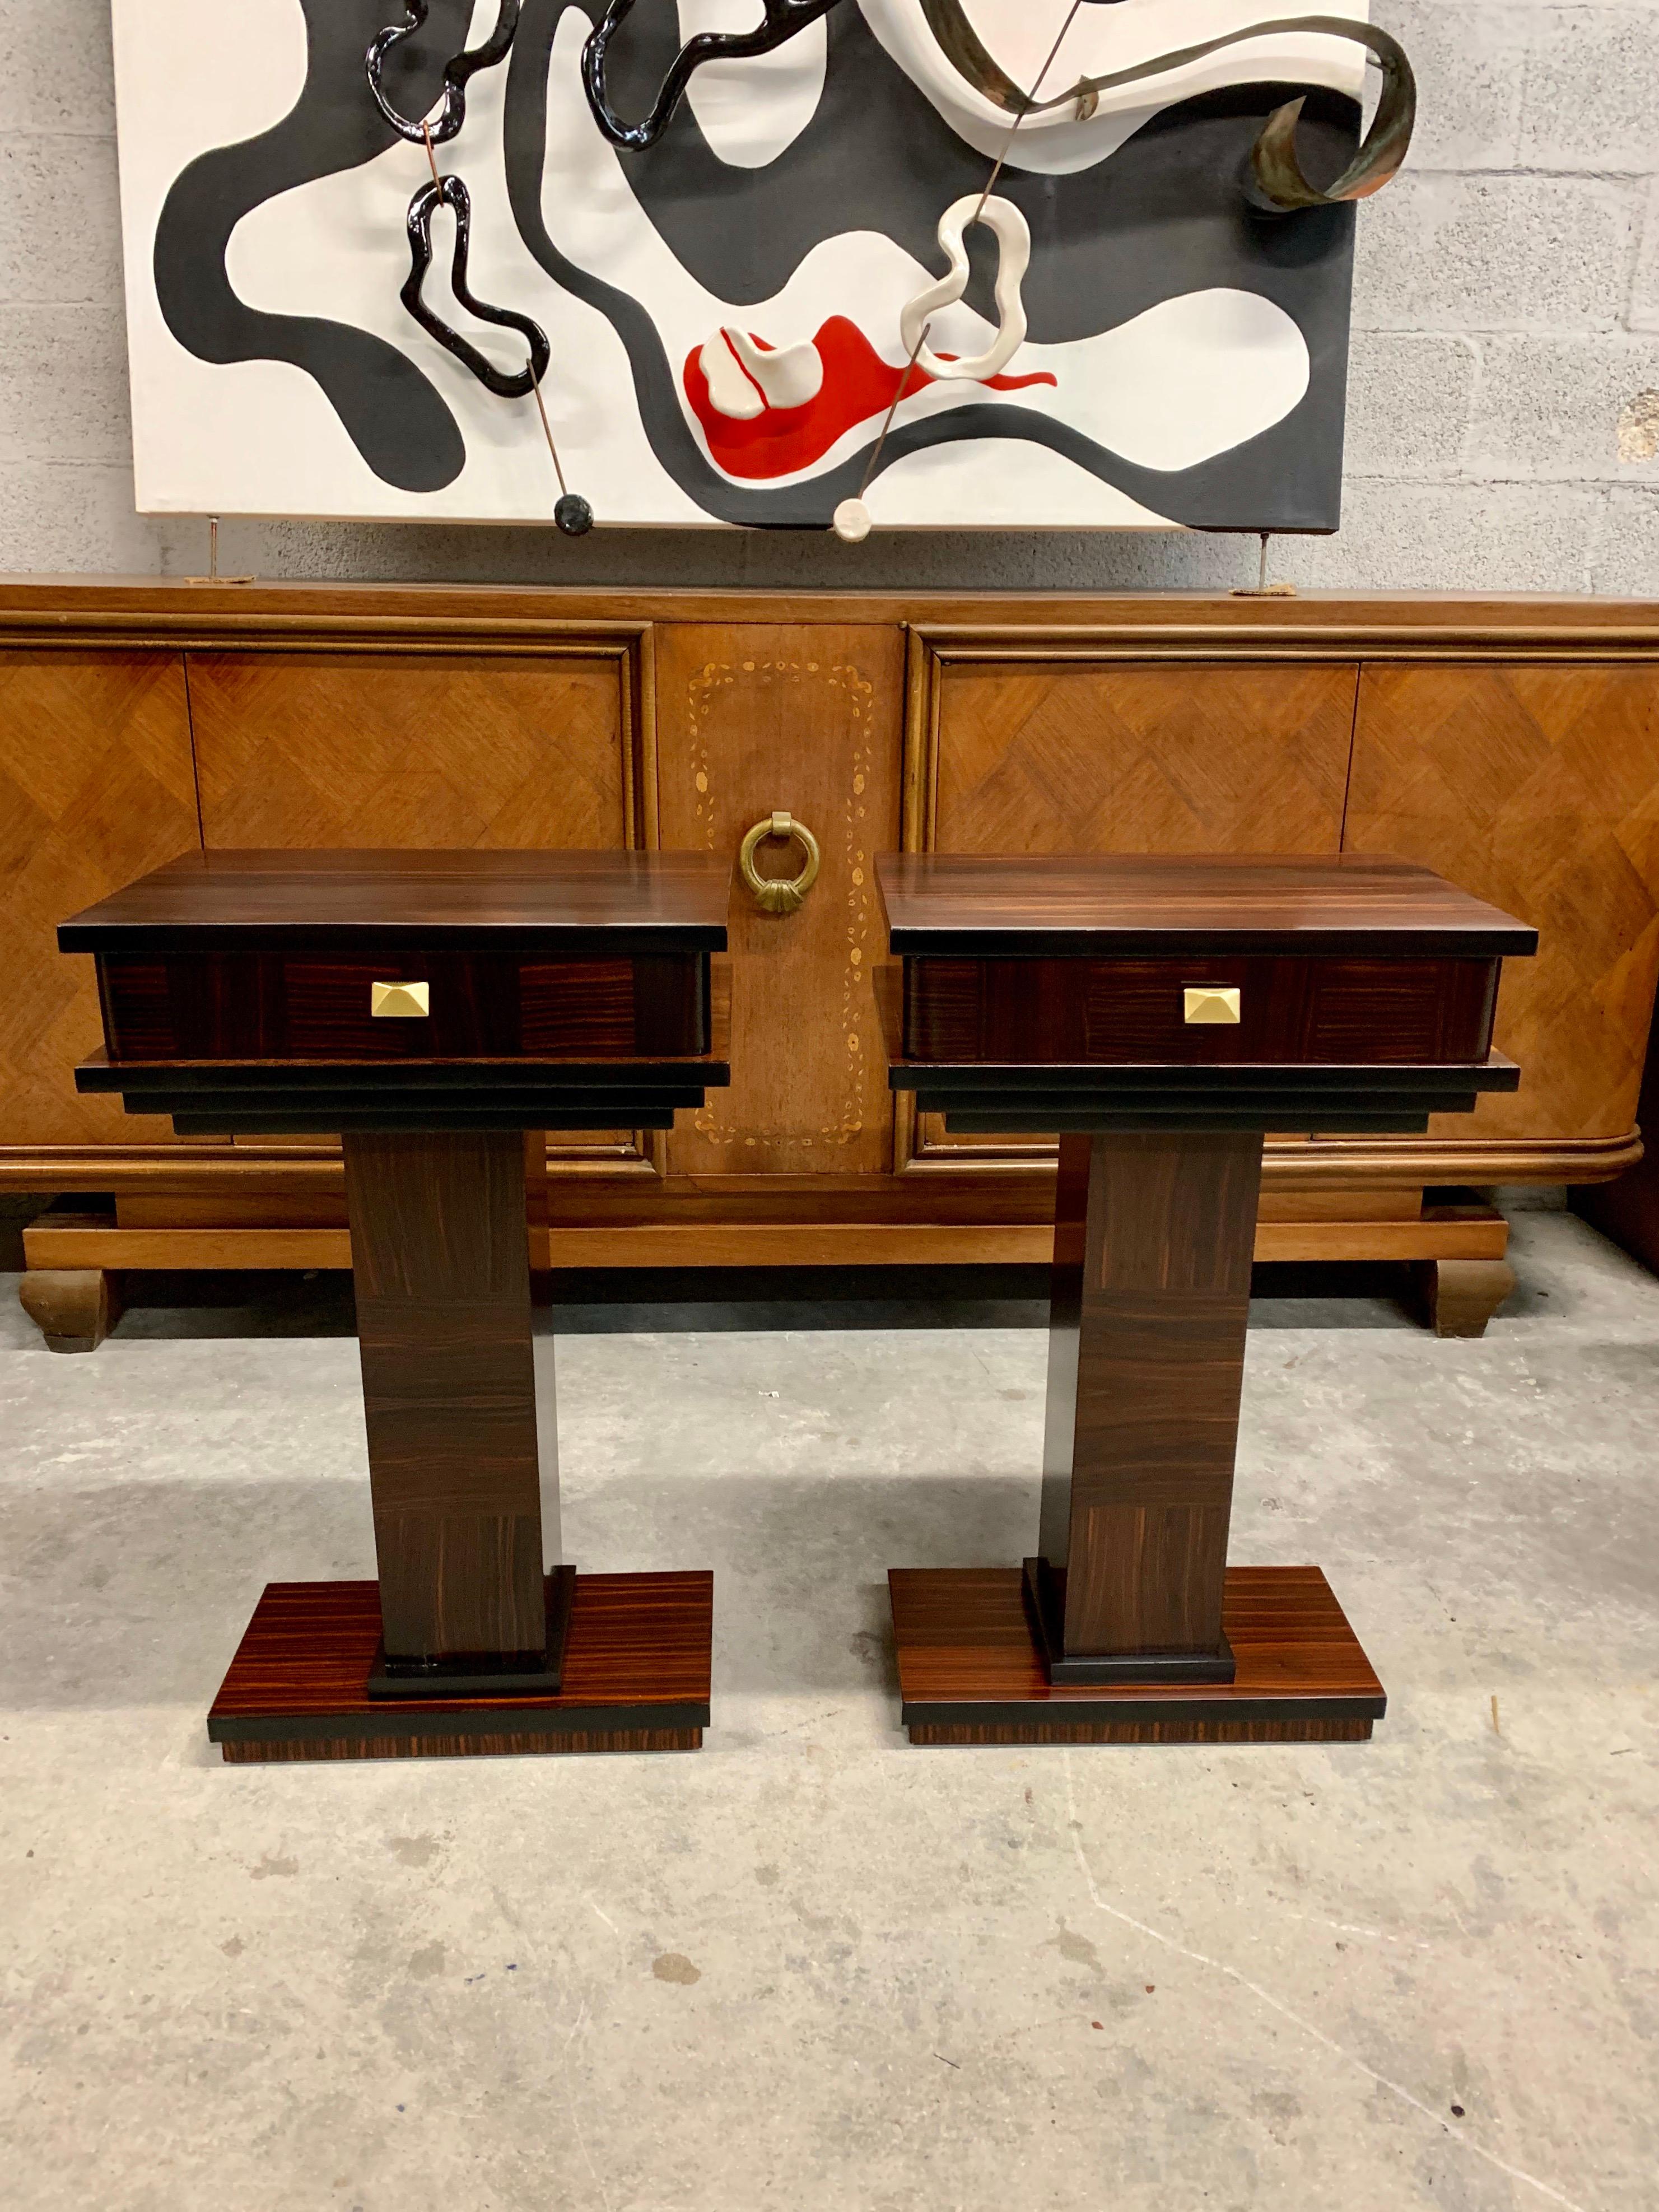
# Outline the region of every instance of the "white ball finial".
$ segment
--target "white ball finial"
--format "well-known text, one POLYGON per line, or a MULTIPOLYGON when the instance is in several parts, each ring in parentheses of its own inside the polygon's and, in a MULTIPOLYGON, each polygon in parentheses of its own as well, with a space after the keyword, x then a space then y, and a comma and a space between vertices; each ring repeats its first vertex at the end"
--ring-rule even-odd
POLYGON ((842 541, 851 544, 861 543, 870 533, 872 525, 871 515, 862 499, 850 498, 841 502, 833 512, 832 526, 835 532, 842 541))

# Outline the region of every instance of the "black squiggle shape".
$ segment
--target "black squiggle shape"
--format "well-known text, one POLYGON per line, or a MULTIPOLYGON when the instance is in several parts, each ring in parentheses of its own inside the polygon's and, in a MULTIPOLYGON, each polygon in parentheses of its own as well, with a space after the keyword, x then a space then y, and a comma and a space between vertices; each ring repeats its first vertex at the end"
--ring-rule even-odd
POLYGON ((430 0, 404 0, 405 23, 380 30, 366 51, 365 66, 369 90, 384 119, 403 139, 417 144, 446 143, 458 135, 465 119, 465 87, 472 76, 501 62, 510 50, 518 25, 520 0, 499 0, 497 21, 490 37, 477 49, 465 50, 445 65, 439 120, 428 125, 422 118, 410 122, 385 95, 382 81, 385 62, 396 48, 423 28, 430 0))
POLYGON ((610 40, 631 12, 635 0, 610 0, 605 15, 585 44, 580 64, 588 106, 601 131, 612 144, 637 153, 653 146, 672 118, 695 71, 710 60, 752 58, 772 52, 828 12, 837 0, 763 0, 763 19, 753 31, 739 33, 700 33, 684 44, 670 64, 646 117, 635 125, 622 123, 610 104, 605 84, 610 40))
MULTIPOLYGON (((367 465, 384 482, 409 493, 434 493, 454 480, 465 463, 465 447, 453 416, 435 388, 404 353, 368 331, 325 319, 269 313, 246 307, 230 285, 224 259, 231 234, 245 214, 285 191, 370 161, 394 141, 362 93, 362 56, 384 9, 384 0, 301 0, 309 39, 307 76, 294 109, 270 131, 240 144, 212 149, 187 166, 170 188, 157 223, 153 259, 158 301, 167 325, 181 345, 201 360, 221 364, 262 359, 289 362, 315 379, 367 465)), ((422 46, 404 49, 398 59, 416 97, 422 80, 430 85, 439 63, 422 46)), ((464 36, 468 0, 439 0, 448 36, 464 36)))
MULTIPOLYGON (((1200 529, 1328 532, 1337 527, 1346 346, 1342 313, 1353 223, 1350 209, 1313 211, 1292 236, 1275 223, 1256 230, 1237 198, 1237 161, 1218 167, 1206 131, 1254 137, 1270 87, 1199 96, 1161 113, 1096 172, 1072 179, 1006 173, 999 188, 1024 207, 1036 237, 1063 247, 1051 274, 1056 323, 1070 321, 1079 294, 1112 304, 1085 327, 1109 328, 1178 291, 1234 282, 1293 311, 1311 354, 1309 392, 1282 422, 1227 452, 1178 472, 1133 465, 1068 425, 1014 405, 970 403, 891 431, 881 450, 878 474, 907 454, 963 439, 999 438, 1047 447, 1170 520, 1200 529), (1196 163, 1231 199, 1224 221, 1190 194, 1196 163), (1079 231, 1060 221, 1061 187, 1075 183, 1079 231), (1157 166, 1176 133, 1194 143, 1166 171, 1157 166), (1088 245, 1094 252, 1086 269, 1065 264, 1088 245), (1147 223, 1161 232, 1159 253, 1146 252, 1147 223)), ((825 100, 807 133, 765 171, 726 171, 718 201, 690 207, 704 250, 687 252, 665 218, 685 181, 666 149, 677 137, 710 172, 719 167, 689 112, 680 115, 656 156, 625 162, 642 205, 683 261, 718 297, 757 299, 781 289, 775 264, 835 230, 872 227, 907 245, 925 216, 930 231, 959 143, 872 38, 842 46, 854 76, 825 100), (833 150, 842 165, 848 189, 826 201, 817 165, 833 150), (839 121, 850 126, 831 149, 819 135, 839 121), (729 272, 733 262, 748 266, 746 287, 729 272)), ((508 196, 524 245, 558 285, 606 316, 627 349, 637 404, 653 453, 673 481, 714 520, 757 526, 826 527, 836 504, 860 490, 869 448, 797 486, 765 489, 732 483, 705 457, 681 404, 677 375, 644 303, 564 257, 548 234, 541 207, 551 51, 561 17, 580 0, 528 0, 509 70, 504 131, 508 196)), ((1331 94, 1327 129, 1352 148, 1354 103, 1331 94)))
POLYGON ((509 309, 492 306, 474 296, 468 283, 471 200, 461 178, 447 174, 437 183, 425 185, 411 199, 406 218, 412 269, 399 294, 404 305, 414 319, 471 372, 494 395, 507 398, 527 397, 547 373, 551 352, 544 332, 531 318, 509 309), (455 297, 464 307, 481 319, 520 332, 529 346, 530 362, 521 372, 504 372, 441 318, 422 297, 422 283, 433 263, 431 222, 439 205, 447 205, 454 212, 456 225, 451 283, 455 297))

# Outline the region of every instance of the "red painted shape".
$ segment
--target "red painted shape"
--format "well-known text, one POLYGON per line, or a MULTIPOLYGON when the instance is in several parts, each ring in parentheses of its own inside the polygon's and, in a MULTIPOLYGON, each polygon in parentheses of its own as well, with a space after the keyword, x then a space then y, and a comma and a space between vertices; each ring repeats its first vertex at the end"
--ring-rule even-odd
MULTIPOLYGON (((712 404, 696 349, 687 356, 682 376, 686 397, 704 432, 714 460, 730 475, 749 480, 772 479, 811 467, 848 431, 865 419, 884 416, 902 380, 906 397, 912 396, 933 380, 918 367, 906 371, 883 360, 855 323, 836 315, 821 325, 815 340, 824 369, 823 385, 812 400, 792 410, 767 406, 757 417, 740 422, 720 414, 712 404)), ((982 380, 982 388, 1007 391, 1058 382, 1051 372, 1019 376, 999 375, 982 380)), ((757 336, 753 342, 766 351, 773 349, 757 336)))

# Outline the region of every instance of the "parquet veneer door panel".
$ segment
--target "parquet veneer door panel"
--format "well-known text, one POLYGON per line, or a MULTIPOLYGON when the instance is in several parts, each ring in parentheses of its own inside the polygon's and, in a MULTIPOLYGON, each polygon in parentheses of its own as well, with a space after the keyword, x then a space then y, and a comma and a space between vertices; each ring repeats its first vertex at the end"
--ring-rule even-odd
POLYGON ((625 657, 481 658, 390 653, 192 653, 190 657, 191 711, 201 781, 204 842, 213 848, 609 848, 636 843, 628 802, 634 780, 625 657))
POLYGON ((1322 853, 1338 850, 1358 672, 1352 665, 1048 665, 967 660, 940 669, 930 850, 971 852, 1322 853))
MULTIPOLYGON (((932 713, 910 728, 911 848, 967 854, 1160 853, 1334 853, 1340 847, 1358 670, 1353 663, 1247 665, 1036 662, 942 657, 935 665, 932 713)), ((947 1136, 940 1116, 918 1115, 915 1158, 940 1164, 1054 1154, 1044 1139, 947 1136)))
MULTIPOLYGON (((623 647, 593 653, 521 657, 385 653, 192 653, 189 659, 190 705, 201 785, 204 842, 210 848, 384 848, 606 849, 654 842, 641 799, 653 780, 644 774, 629 654, 623 647)), ((562 1134, 549 1149, 554 1162, 639 1158, 629 1132, 562 1134)))
MULTIPOLYGON (((678 1122, 668 1143, 671 1172, 703 1176, 884 1174, 891 1165, 892 1106, 869 978, 883 944, 873 889, 872 855, 897 842, 903 641, 896 628, 673 626, 657 631, 657 692, 661 742, 661 840, 665 848, 707 848, 735 860, 746 831, 772 812, 790 812, 816 836, 822 854, 821 873, 796 913, 763 912, 739 879, 734 885, 730 924, 732 1085, 678 1122)), ((799 848, 767 841, 756 859, 762 873, 793 876, 802 865, 799 848)))
POLYGON ((165 652, 56 652, 0 653, 0 1146, 136 1146, 175 1143, 168 1119, 125 1115, 119 1099, 77 1096, 71 1071, 100 1042, 101 1026, 95 981, 88 963, 57 957, 56 926, 62 915, 199 844, 183 664, 165 652))
POLYGON ((1389 851, 1443 869, 1471 891, 1524 918, 1540 931, 1538 957, 1506 966, 1498 999, 1495 1043, 1528 1071, 1518 1095, 1483 1098, 1471 1122, 1440 1121, 1434 1128, 1462 1139, 1590 1139, 1628 1133, 1635 1118, 1659 963, 1659 672, 1650 667, 1552 663, 1529 665, 1368 665, 1362 679, 1345 844, 1349 850, 1389 851))

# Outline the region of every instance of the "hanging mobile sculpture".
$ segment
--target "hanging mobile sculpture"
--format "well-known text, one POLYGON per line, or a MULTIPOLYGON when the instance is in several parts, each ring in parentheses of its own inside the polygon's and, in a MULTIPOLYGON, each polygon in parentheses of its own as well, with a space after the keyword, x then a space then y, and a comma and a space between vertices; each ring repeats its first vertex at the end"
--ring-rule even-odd
POLYGON ((907 352, 906 367, 872 448, 857 495, 836 506, 830 527, 846 543, 861 543, 873 526, 865 498, 899 404, 919 367, 927 380, 983 380, 1004 369, 1024 337, 1027 325, 1019 289, 1030 257, 1030 230, 1018 208, 993 194, 1018 132, 1029 117, 1068 107, 1082 121, 1097 112, 1102 93, 1170 71, 1243 41, 1282 33, 1325 34, 1361 44, 1378 65, 1382 81, 1377 110, 1353 161, 1327 189, 1309 184, 1296 154, 1295 132, 1305 100, 1300 96, 1273 111, 1252 147, 1244 182, 1245 198, 1261 211, 1276 214, 1335 204, 1375 193, 1397 173, 1409 147, 1415 115, 1415 82, 1408 59, 1396 40, 1379 29, 1334 17, 1307 16, 1259 23, 1099 77, 1082 75, 1066 92, 1043 101, 1037 95, 1084 0, 1074 0, 1029 94, 1014 83, 981 41, 957 0, 921 0, 922 12, 941 49, 964 80, 1013 118, 982 194, 954 202, 940 219, 937 237, 949 264, 945 276, 915 296, 901 313, 900 336, 907 352), (975 222, 983 222, 997 240, 999 256, 994 295, 1000 329, 989 349, 969 360, 938 356, 925 344, 931 316, 964 296, 969 269, 963 234, 975 222))
MULTIPOLYGON (((918 370, 928 381, 984 380, 1005 368, 1027 333, 1020 288, 1030 256, 1030 231, 1020 210, 994 192, 1018 131, 1030 117, 1069 108, 1083 122, 1097 112, 1102 94, 1168 73, 1240 43, 1279 35, 1322 35, 1360 44, 1378 66, 1382 85, 1376 111, 1352 161, 1328 187, 1316 187, 1304 176, 1296 149, 1296 129, 1305 101, 1302 96, 1273 110, 1252 145, 1243 183, 1246 199, 1261 212, 1280 214, 1355 200, 1378 190, 1398 172, 1409 146, 1415 113, 1415 80, 1403 48, 1384 31, 1341 17, 1304 15, 1261 21, 1099 76, 1080 76, 1067 90, 1044 100, 1038 95, 1084 0, 1074 0, 1029 94, 1009 77, 980 38, 958 0, 920 0, 921 13, 941 52, 964 82, 1012 119, 982 193, 955 201, 940 219, 937 238, 948 263, 946 274, 916 295, 901 313, 900 333, 907 363, 872 450, 857 495, 838 504, 830 526, 847 542, 860 542, 873 525, 865 498, 897 410, 918 370), (964 232, 982 222, 997 240, 996 336, 983 353, 968 359, 938 356, 926 343, 932 317, 963 298, 969 276, 964 232)), ((700 33, 681 46, 644 118, 632 124, 619 118, 610 100, 605 76, 611 40, 632 12, 635 0, 611 0, 583 46, 580 69, 589 109, 605 139, 618 148, 639 153, 653 146, 668 126, 696 70, 712 60, 751 58, 774 51, 836 5, 836 0, 763 0, 763 21, 747 33, 700 33)), ((491 47, 504 35, 499 21, 491 47)))
POLYGON ((499 0, 497 21, 489 39, 478 47, 465 51, 447 64, 437 120, 413 122, 401 114, 385 96, 382 80, 385 60, 392 52, 425 26, 430 0, 404 0, 405 22, 380 31, 367 50, 366 67, 370 92, 383 118, 404 139, 417 144, 428 138, 434 145, 447 143, 459 134, 465 118, 465 88, 472 76, 502 61, 510 50, 518 27, 521 0, 499 0))
POLYGON ((510 51, 519 22, 521 0, 500 0, 496 23, 488 40, 453 58, 446 66, 437 117, 412 120, 398 111, 386 95, 382 81, 385 59, 398 45, 423 27, 430 0, 404 0, 405 21, 380 32, 366 51, 365 65, 370 93, 383 118, 402 139, 425 147, 432 177, 412 198, 405 217, 412 266, 399 295, 410 315, 495 395, 506 398, 533 396, 559 488, 553 519, 562 533, 579 537, 592 527, 593 514, 588 501, 568 489, 540 387, 550 365, 550 347, 544 330, 529 316, 485 302, 472 294, 469 283, 471 211, 471 196, 459 175, 439 173, 434 148, 457 137, 465 124, 466 86, 475 73, 500 63, 510 51), (450 284, 459 304, 483 320, 518 331, 526 341, 529 356, 524 370, 501 371, 440 315, 423 298, 423 285, 433 262, 432 222, 441 206, 451 210, 457 222, 450 284))
POLYGON ((694 73, 708 61, 750 58, 769 53, 829 12, 837 0, 763 0, 763 21, 752 31, 737 33, 699 33, 685 42, 667 70, 646 118, 635 125, 623 123, 610 104, 606 87, 607 58, 611 38, 631 13, 635 0, 610 0, 605 15, 584 44, 581 62, 582 78, 589 107, 602 133, 614 145, 629 151, 644 151, 653 146, 672 118, 694 73))
MULTIPOLYGON (((836 507, 831 526, 848 543, 866 538, 873 523, 865 500, 901 401, 928 381, 983 381, 1001 373, 1024 341, 1028 329, 1020 291, 1032 244, 1022 210, 994 191, 1018 131, 1030 117, 1069 109, 1079 122, 1096 113, 1103 94, 1176 70, 1235 45, 1278 35, 1325 35, 1363 46, 1382 77, 1378 106, 1352 161, 1328 187, 1308 182, 1295 145, 1303 96, 1273 109, 1251 147, 1242 185, 1248 202, 1261 212, 1280 214, 1355 200, 1376 191, 1399 171, 1410 143, 1415 112, 1415 81, 1404 50, 1387 33, 1346 18, 1308 15, 1261 21, 1102 76, 1082 75, 1064 92, 1043 100, 1041 90, 1085 0, 1073 2, 1029 93, 1010 78, 981 40, 958 0, 920 0, 921 14, 942 53, 966 83, 1012 119, 982 192, 957 199, 940 217, 937 236, 948 268, 903 307, 899 325, 907 361, 854 495, 836 507), (997 240, 996 332, 988 347, 969 359, 938 355, 926 343, 933 317, 964 297, 970 271, 964 234, 981 222, 997 240)), ((426 146, 432 177, 411 199, 406 220, 412 264, 400 296, 410 315, 497 397, 534 396, 560 489, 554 520, 566 534, 582 534, 593 521, 588 502, 568 491, 541 392, 551 356, 545 332, 528 316, 480 301, 469 287, 471 201, 461 178, 439 173, 434 149, 462 131, 470 79, 507 57, 519 26, 521 0, 500 0, 490 36, 447 63, 435 115, 412 121, 387 99, 382 77, 386 58, 425 25, 430 0, 404 0, 404 22, 380 31, 365 55, 368 87, 381 117, 401 138, 426 146), (459 301, 478 319, 520 332, 529 349, 525 368, 501 370, 425 301, 422 287, 433 259, 432 221, 447 206, 457 219, 451 285, 459 301)), ((749 33, 699 33, 680 46, 644 117, 631 124, 617 114, 606 89, 610 48, 635 0, 611 0, 583 46, 580 68, 587 104, 600 131, 611 145, 636 153, 653 148, 670 124, 696 71, 709 61, 748 59, 771 52, 829 12, 837 0, 762 0, 763 20, 749 33)))
POLYGON ((985 46, 957 0, 919 0, 923 15, 940 50, 965 82, 1005 112, 1018 119, 1073 107, 1080 121, 1095 113, 1102 93, 1161 76, 1235 46, 1275 36, 1325 36, 1362 46, 1379 69, 1381 86, 1377 107, 1354 160, 1328 188, 1315 188, 1304 177, 1295 150, 1295 130, 1305 101, 1302 95, 1272 112, 1251 149, 1245 185, 1247 198, 1263 212, 1287 212, 1356 200, 1379 191, 1399 171, 1409 148, 1415 120, 1416 84, 1408 58, 1397 40, 1378 27, 1334 16, 1304 15, 1263 21, 1102 76, 1081 76, 1067 90, 1043 101, 1037 99, 1042 76, 1029 95, 1010 78, 985 46))

